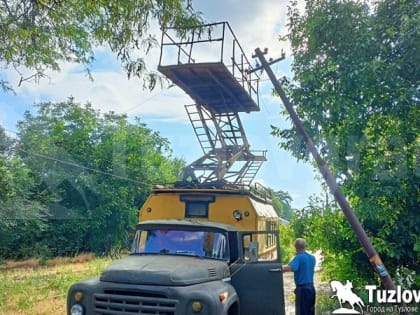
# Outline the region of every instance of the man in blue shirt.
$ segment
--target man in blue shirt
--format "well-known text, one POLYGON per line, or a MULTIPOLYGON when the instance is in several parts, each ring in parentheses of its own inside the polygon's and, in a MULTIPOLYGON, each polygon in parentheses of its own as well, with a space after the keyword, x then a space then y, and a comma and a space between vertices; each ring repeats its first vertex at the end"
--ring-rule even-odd
POLYGON ((296 306, 296 315, 315 315, 315 291, 313 277, 314 279, 314 270, 316 261, 314 256, 306 252, 306 241, 299 237, 295 242, 296 255, 289 264, 282 267, 283 272, 287 272, 291 271, 294 272, 294 279, 296 287, 295 291, 296 297, 295 308, 296 306))

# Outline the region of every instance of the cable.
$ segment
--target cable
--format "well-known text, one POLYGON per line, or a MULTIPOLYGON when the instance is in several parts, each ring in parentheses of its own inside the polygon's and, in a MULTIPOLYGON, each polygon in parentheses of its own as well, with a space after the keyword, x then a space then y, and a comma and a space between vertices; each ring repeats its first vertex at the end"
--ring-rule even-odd
POLYGON ((138 107, 142 106, 143 105, 157 96, 163 93, 164 89, 162 89, 156 93, 148 98, 147 98, 139 104, 137 104, 131 107, 124 112, 127 114, 128 114, 132 111, 138 107))
POLYGON ((42 154, 27 151, 22 149, 17 149, 29 155, 37 156, 38 157, 68 165, 80 168, 86 170, 113 177, 123 180, 130 181, 138 184, 147 185, 152 185, 152 183, 150 183, 139 181, 125 177, 106 172, 92 168, 88 167, 75 163, 62 160, 49 156, 42 154))
MULTIPOLYGON (((72 162, 70 162, 62 160, 46 155, 34 152, 27 151, 23 149, 19 148, 18 150, 27 154, 50 160, 64 164, 76 167, 87 170, 105 175, 114 177, 123 180, 125 180, 140 184, 147 186, 157 184, 155 183, 150 183, 139 181, 125 177, 106 172, 96 169, 88 167, 72 162)), ((17 132, 9 129, 4 128, 4 130, 17 134, 17 132)), ((111 161, 104 159, 103 160, 103 161, 111 163, 111 161)), ((130 170, 132 168, 126 167, 130 170)))

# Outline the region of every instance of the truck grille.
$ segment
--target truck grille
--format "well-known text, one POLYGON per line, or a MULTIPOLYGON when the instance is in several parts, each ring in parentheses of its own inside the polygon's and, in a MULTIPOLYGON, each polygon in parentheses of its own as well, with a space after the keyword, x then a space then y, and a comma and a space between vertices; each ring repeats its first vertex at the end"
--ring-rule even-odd
POLYGON ((177 300, 168 298, 164 295, 138 291, 118 290, 105 290, 104 293, 98 293, 94 294, 94 307, 96 314, 105 315, 121 315, 132 314, 151 315, 149 314, 158 315, 174 315, 177 302, 177 300))
POLYGON ((217 275, 217 273, 215 268, 208 268, 208 275, 210 278, 218 276, 217 275))

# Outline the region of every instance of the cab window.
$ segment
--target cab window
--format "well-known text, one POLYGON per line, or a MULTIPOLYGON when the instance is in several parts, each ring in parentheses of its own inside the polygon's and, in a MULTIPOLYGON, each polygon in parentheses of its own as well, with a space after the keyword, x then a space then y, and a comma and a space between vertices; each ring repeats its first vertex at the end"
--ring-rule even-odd
POLYGON ((249 262, 274 261, 278 260, 277 233, 270 231, 263 231, 259 232, 241 233, 242 260, 249 262))
POLYGON ((137 230, 132 249, 132 254, 173 254, 199 256, 199 257, 229 260, 228 241, 225 232, 213 231, 185 230, 169 228, 162 228, 160 229, 147 229, 137 230))

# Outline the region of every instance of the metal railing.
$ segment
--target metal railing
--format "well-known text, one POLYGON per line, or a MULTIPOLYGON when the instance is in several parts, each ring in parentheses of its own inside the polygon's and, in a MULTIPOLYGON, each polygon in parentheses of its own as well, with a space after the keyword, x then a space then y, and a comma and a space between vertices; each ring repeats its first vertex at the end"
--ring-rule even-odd
POLYGON ((226 64, 225 65, 233 76, 256 102, 258 105, 258 91, 259 77, 256 72, 252 72, 252 66, 238 40, 234 34, 228 22, 221 22, 186 28, 167 28, 162 31, 161 48, 159 66, 165 66, 185 64, 216 63, 215 62, 226 64))

